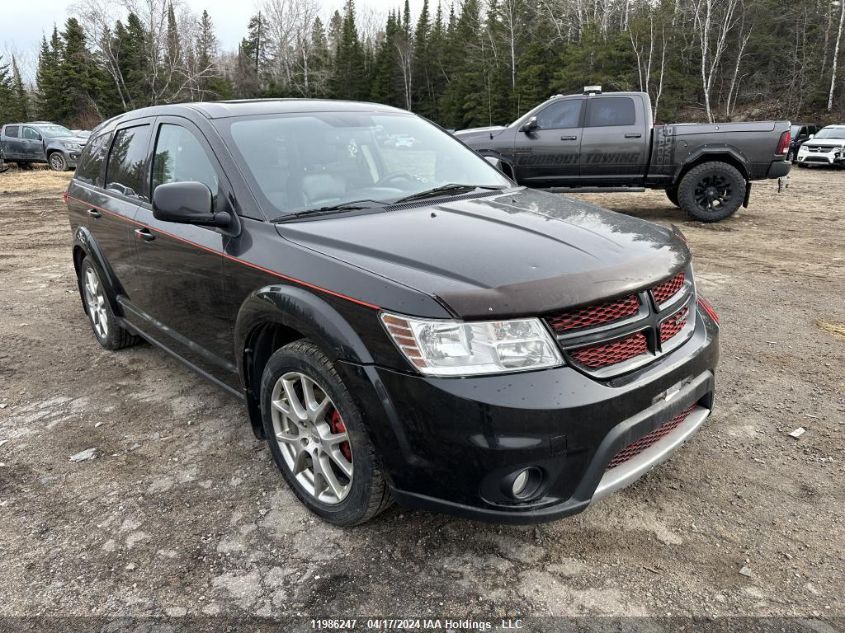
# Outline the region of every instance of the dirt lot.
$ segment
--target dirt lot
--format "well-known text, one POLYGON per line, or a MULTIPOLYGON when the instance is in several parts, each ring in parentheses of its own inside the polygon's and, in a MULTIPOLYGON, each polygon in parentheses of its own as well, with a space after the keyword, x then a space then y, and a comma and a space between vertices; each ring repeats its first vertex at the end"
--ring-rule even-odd
POLYGON ((68 176, 14 170, 0 176, 0 558, 0 615, 286 615, 507 615, 792 616, 830 618, 845 616, 845 369, 845 172, 795 170, 788 190, 778 195, 774 182, 755 184, 751 207, 723 223, 708 226, 688 222, 659 192, 583 196, 600 204, 658 222, 679 224, 692 243, 699 285, 721 313, 723 332, 717 408, 708 425, 676 456, 634 486, 599 503, 579 516, 536 527, 499 527, 394 507, 372 523, 350 530, 332 528, 312 518, 284 486, 264 445, 253 438, 241 405, 148 344, 113 354, 96 345, 77 295, 70 256, 70 235, 60 196, 68 176), (69 456, 96 447, 96 459, 75 463, 69 456), (798 440, 787 434, 800 426, 807 430, 798 440))

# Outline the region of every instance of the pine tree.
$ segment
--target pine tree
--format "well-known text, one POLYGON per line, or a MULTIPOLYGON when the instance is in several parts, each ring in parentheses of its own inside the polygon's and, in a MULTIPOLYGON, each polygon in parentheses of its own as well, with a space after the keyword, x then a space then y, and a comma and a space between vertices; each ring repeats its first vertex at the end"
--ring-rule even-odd
POLYGON ((15 117, 12 81, 8 63, 4 63, 2 55, 0 55, 0 125, 19 120, 21 120, 15 117))
POLYGON ((195 46, 197 70, 201 73, 199 82, 200 96, 201 100, 214 96, 221 86, 214 63, 217 52, 217 41, 211 19, 208 13, 205 9, 200 18, 200 29, 195 46))
POLYGON ((182 53, 182 48, 176 19, 172 1, 168 4, 167 17, 167 25, 165 62, 169 69, 174 69, 181 68, 183 64, 182 53))
POLYGON ((25 121, 29 119, 29 104, 28 95, 24 87, 20 71, 15 56, 11 57, 11 118, 21 121, 25 121))
POLYGON ((347 0, 344 10, 340 39, 334 59, 334 71, 330 85, 332 96, 345 99, 366 99, 369 92, 365 67, 366 58, 356 26, 354 0, 347 0))
POLYGON ((96 82, 92 56, 86 45, 84 30, 76 18, 71 17, 67 20, 62 37, 64 44, 59 65, 58 85, 61 91, 59 118, 63 122, 75 125, 84 125, 89 121, 98 119, 95 97, 96 82))
POLYGON ((58 30, 55 26, 49 44, 46 38, 43 38, 39 54, 36 76, 36 84, 37 90, 36 105, 37 117, 46 120, 58 120, 62 115, 63 107, 60 80, 60 68, 62 44, 58 30))

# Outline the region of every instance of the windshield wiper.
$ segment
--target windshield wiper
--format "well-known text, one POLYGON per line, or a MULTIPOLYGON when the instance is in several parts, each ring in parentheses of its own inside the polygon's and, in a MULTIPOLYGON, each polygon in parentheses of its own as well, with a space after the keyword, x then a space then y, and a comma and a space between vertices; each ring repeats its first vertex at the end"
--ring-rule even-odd
POLYGON ((376 207, 383 207, 385 203, 373 200, 359 200, 353 201, 293 212, 271 219, 270 223, 281 223, 288 221, 302 218, 333 214, 376 207))
POLYGON ((395 204, 445 195, 467 193, 476 189, 489 190, 501 190, 506 188, 502 186, 480 185, 450 183, 403 197, 393 202, 395 204))

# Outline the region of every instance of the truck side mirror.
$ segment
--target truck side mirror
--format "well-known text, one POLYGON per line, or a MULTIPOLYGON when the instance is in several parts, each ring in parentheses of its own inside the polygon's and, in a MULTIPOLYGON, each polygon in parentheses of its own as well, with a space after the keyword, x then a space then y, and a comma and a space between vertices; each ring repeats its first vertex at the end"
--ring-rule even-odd
POLYGON ((811 134, 808 136, 808 140, 810 140, 814 138, 815 134, 811 134))
POLYGON ((521 125, 520 130, 525 133, 529 133, 539 127, 536 116, 532 116, 526 121, 521 125))

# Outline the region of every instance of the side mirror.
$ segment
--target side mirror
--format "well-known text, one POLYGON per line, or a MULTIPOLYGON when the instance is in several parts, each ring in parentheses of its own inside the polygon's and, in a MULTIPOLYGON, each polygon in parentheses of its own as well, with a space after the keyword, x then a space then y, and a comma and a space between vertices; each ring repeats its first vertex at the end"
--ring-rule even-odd
POLYGON ((212 208, 213 201, 211 192, 207 186, 198 182, 174 182, 160 185, 154 190, 152 204, 154 217, 162 221, 221 227, 228 227, 232 220, 231 214, 225 212, 214 212, 212 208))
POLYGON ((539 127, 536 116, 532 116, 525 122, 521 125, 520 130, 525 133, 528 133, 539 127))
POLYGON ((816 134, 811 134, 808 136, 808 140, 813 139, 815 135, 816 134))

